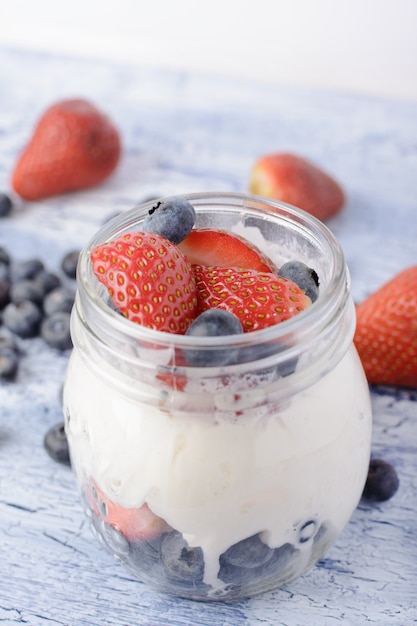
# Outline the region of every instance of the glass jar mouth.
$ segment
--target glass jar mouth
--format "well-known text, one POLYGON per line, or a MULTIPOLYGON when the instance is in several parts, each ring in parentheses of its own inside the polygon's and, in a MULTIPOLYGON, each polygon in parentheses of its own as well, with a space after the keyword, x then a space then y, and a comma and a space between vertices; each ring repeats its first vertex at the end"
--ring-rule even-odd
POLYGON ((292 343, 295 336, 300 340, 306 340, 308 336, 315 335, 334 320, 346 304, 346 299, 349 292, 349 278, 342 249, 333 234, 323 223, 302 210, 287 204, 258 196, 228 192, 206 192, 180 195, 192 203, 197 213, 197 226, 202 215, 209 216, 204 225, 210 224, 216 228, 216 216, 225 212, 225 205, 230 213, 232 228, 238 223, 246 229, 258 229, 266 239, 272 223, 308 243, 308 247, 317 251, 321 259, 321 271, 316 270, 320 279, 320 296, 310 307, 285 322, 239 335, 215 337, 195 337, 158 331, 133 323, 110 306, 106 288, 94 277, 90 257, 91 251, 97 246, 132 230, 140 230, 140 224, 157 201, 150 201, 128 210, 106 223, 89 241, 80 255, 77 272, 78 285, 83 304, 100 319, 107 319, 116 333, 125 335, 133 340, 163 347, 189 348, 207 350, 247 346, 277 341, 292 343))

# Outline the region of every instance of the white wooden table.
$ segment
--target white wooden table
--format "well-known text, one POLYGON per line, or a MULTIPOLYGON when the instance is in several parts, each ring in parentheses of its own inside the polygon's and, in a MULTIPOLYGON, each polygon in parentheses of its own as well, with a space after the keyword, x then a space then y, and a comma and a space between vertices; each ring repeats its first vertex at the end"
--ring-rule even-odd
MULTIPOLYGON (((17 154, 27 139, 35 120, 45 107, 61 97, 80 96, 90 98, 110 114, 123 135, 124 155, 115 177, 96 189, 32 204, 19 203, 11 217, 0 220, 0 243, 22 259, 38 255, 54 270, 67 250, 81 247, 109 215, 129 208, 146 197, 198 191, 247 191, 248 171, 257 156, 271 151, 290 150, 310 158, 337 177, 347 191, 348 201, 343 212, 329 224, 344 248, 351 273, 354 299, 358 301, 401 269, 417 262, 417 105, 337 94, 269 87, 256 84, 48 56, 0 49, 0 189, 8 190, 9 175, 17 154)), ((372 390, 374 414, 373 454, 395 464, 401 485, 393 499, 377 505, 361 502, 346 530, 320 563, 301 579, 277 591, 238 604, 202 604, 157 594, 136 580, 106 553, 93 537, 80 506, 71 470, 52 461, 43 450, 43 437, 48 428, 62 419, 59 394, 69 356, 56 354, 37 339, 21 342, 25 352, 16 383, 0 385, 0 622, 5 624, 56 625, 236 626, 265 624, 296 626, 351 624, 405 625, 417 623, 417 392, 380 387, 372 390)))

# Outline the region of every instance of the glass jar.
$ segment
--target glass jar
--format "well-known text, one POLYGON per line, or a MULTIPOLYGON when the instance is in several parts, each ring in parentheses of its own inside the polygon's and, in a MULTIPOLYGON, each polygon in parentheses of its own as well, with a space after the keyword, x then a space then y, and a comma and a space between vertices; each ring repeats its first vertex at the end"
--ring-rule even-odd
POLYGON ((329 230, 313 217, 288 205, 250 195, 209 193, 186 195, 196 209, 198 227, 214 227, 243 235, 270 256, 278 266, 286 260, 299 259, 315 269, 320 278, 320 296, 309 308, 286 322, 261 330, 219 338, 201 338, 157 332, 129 321, 110 306, 106 290, 93 275, 89 254, 94 247, 127 232, 139 229, 153 202, 129 210, 105 225, 82 251, 78 268, 78 289, 72 317, 73 350, 68 369, 64 393, 65 418, 72 463, 86 511, 98 540, 143 581, 162 591, 197 600, 237 600, 270 590, 299 577, 317 562, 341 532, 358 504, 367 474, 370 455, 371 409, 367 382, 353 344, 355 313, 350 293, 349 277, 341 248, 329 230), (189 367, 184 357, 188 350, 210 351, 222 348, 238 352, 237 362, 221 367, 189 367))

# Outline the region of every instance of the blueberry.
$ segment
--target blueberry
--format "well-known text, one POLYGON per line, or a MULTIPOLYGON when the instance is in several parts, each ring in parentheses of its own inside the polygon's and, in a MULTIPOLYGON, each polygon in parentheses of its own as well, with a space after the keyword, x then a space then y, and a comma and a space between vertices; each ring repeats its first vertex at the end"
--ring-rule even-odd
POLYGON ((41 270, 36 276, 33 280, 40 288, 43 292, 44 296, 54 289, 58 288, 61 284, 61 280, 58 275, 54 273, 47 270, 41 270))
MULTIPOLYGON (((196 337, 216 337, 243 333, 243 329, 240 321, 233 313, 216 308, 205 310, 196 318, 186 331, 186 335, 196 337)), ((191 366, 200 367, 208 367, 228 365, 236 361, 239 353, 238 350, 229 348, 216 349, 209 347, 201 350, 197 349, 185 349, 185 356, 186 360, 191 366)))
POLYGON ((224 583, 230 583, 244 587, 247 586, 253 590, 253 586, 259 585, 263 585, 265 580, 271 579, 279 581, 280 578, 285 579, 291 569, 296 567, 296 563, 299 558, 300 551, 296 549, 293 545, 287 543, 278 548, 271 550, 272 554, 265 563, 254 567, 240 567, 231 563, 220 557, 220 568, 218 576, 224 583))
POLYGON ((220 557, 220 564, 224 563, 228 563, 237 567, 252 568, 265 564, 274 554, 274 550, 261 540, 258 534, 256 534, 233 545, 224 553, 220 557))
POLYGON ((30 301, 25 301, 18 304, 10 303, 6 306, 3 312, 3 324, 11 331, 23 338, 29 338, 37 335, 42 317, 41 311, 37 305, 30 301))
POLYGON ((283 277, 293 282, 309 296, 312 302, 318 299, 319 291, 319 278, 315 270, 309 267, 301 261, 289 261, 280 268, 278 274, 283 277))
POLYGON ((2 333, 1 335, 0 333, 0 352, 4 349, 9 349, 14 350, 17 354, 19 351, 19 349, 15 339, 13 335, 9 334, 2 333))
POLYGON ((34 258, 24 261, 20 261, 16 263, 11 266, 11 277, 13 282, 24 279, 31 279, 38 275, 44 268, 43 262, 39 259, 34 258))
POLYGON ((6 249, 5 248, 0 246, 0 263, 4 263, 6 265, 10 265, 10 260, 11 262, 10 256, 6 249))
POLYGON ((18 304, 28 300, 36 304, 40 305, 44 297, 44 292, 41 286, 37 283, 35 279, 21 279, 12 283, 10 287, 10 299, 14 304, 18 304))
POLYGON ((61 262, 61 267, 64 273, 70 278, 75 279, 76 277, 76 271, 79 257, 80 253, 80 250, 74 250, 67 253, 63 258, 61 262))
POLYGON ((64 351, 72 348, 72 343, 70 331, 70 313, 63 311, 56 311, 42 321, 40 328, 40 334, 43 339, 49 346, 58 350, 64 351))
POLYGON ((175 531, 166 534, 162 540, 161 549, 161 558, 167 578, 173 581, 188 583, 194 585, 202 582, 204 573, 204 562, 202 550, 199 547, 191 548, 184 539, 180 533, 175 531))
POLYGON ((56 461, 63 464, 70 465, 70 458, 67 438, 65 432, 64 423, 60 422, 51 427, 47 432, 44 438, 44 447, 51 458, 56 461))
POLYGON ((159 578, 161 583, 165 581, 165 576, 163 567, 163 563, 161 559, 161 546, 166 534, 163 534, 153 538, 130 542, 129 547, 129 557, 127 561, 130 566, 140 575, 144 572, 149 573, 151 579, 157 583, 156 579, 159 578))
POLYGON ((58 311, 71 312, 73 306, 74 300, 74 292, 63 286, 55 288, 49 292, 45 297, 43 303, 44 312, 48 316, 58 311))
POLYGON ((9 264, 4 262, 0 260, 0 280, 5 280, 10 282, 10 268, 9 264))
POLYGON ((142 230, 159 234, 175 244, 180 243, 188 234, 194 225, 195 219, 195 212, 194 208, 187 200, 177 197, 173 197, 158 201, 149 211, 142 225, 142 230))
POLYGON ((395 468, 389 463, 380 459, 371 459, 369 467, 368 474, 362 496, 366 499, 378 501, 384 501, 390 499, 396 492, 399 486, 399 480, 395 468))
POLYGON ((18 366, 19 358, 16 350, 9 348, 0 348, 0 379, 8 380, 10 381, 15 379, 18 370, 18 366))
MULTIPOLYGON (((247 346, 239 350, 238 362, 242 363, 259 361, 277 355, 286 350, 287 346, 280 342, 275 342, 266 344, 259 344, 252 346, 247 346)), ((274 363, 267 367, 261 366, 261 369, 254 369, 254 374, 261 380, 275 380, 280 377, 288 376, 294 372, 298 361, 298 357, 293 357, 278 364, 274 363)))
POLYGON ((10 284, 8 280, 6 279, 0 279, 0 309, 4 308, 10 301, 10 284))
POLYGON ((9 215, 11 211, 12 207, 12 202, 10 198, 6 193, 2 192, 0 192, 0 217, 5 217, 9 215))

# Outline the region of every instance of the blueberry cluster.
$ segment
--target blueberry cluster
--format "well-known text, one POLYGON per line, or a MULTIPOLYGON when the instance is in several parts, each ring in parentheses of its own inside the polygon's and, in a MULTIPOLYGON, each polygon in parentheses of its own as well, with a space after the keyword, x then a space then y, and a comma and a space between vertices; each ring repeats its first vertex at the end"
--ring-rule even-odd
POLYGON ((316 520, 309 520, 295 527, 293 543, 286 543, 277 548, 271 548, 262 539, 261 534, 256 534, 233 545, 220 556, 218 573, 219 587, 213 588, 204 582, 204 556, 201 547, 190 547, 180 532, 171 531, 149 540, 130 542, 113 526, 100 520, 93 514, 91 518, 93 530, 109 552, 128 566, 142 581, 156 586, 159 590, 200 600, 219 599, 232 600, 256 593, 260 593, 271 585, 279 585, 296 577, 305 567, 313 564, 332 540, 325 525, 318 524, 316 520), (311 558, 306 560, 302 555, 306 547, 311 554, 311 558))
POLYGON ((40 336, 51 347, 62 352, 72 347, 70 332, 70 313, 74 302, 75 288, 73 284, 79 251, 71 251, 64 256, 61 262, 62 275, 49 271, 40 259, 34 258, 23 261, 14 261, 6 248, 0 246, 0 378, 13 381, 18 370, 19 354, 19 340, 40 336))

